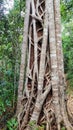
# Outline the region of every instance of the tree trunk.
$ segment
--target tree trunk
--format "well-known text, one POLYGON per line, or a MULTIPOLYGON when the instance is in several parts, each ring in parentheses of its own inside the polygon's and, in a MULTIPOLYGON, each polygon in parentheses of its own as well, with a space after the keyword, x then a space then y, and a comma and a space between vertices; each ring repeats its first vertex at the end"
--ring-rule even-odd
POLYGON ((33 130, 36 128, 44 130, 61 130, 62 127, 64 127, 68 130, 72 130, 73 128, 70 123, 68 119, 66 108, 65 95, 65 83, 64 76, 63 55, 62 49, 61 34, 60 13, 60 1, 58 0, 31 0, 27 0, 26 3, 26 11, 24 27, 24 40, 22 48, 21 61, 20 72, 20 76, 18 92, 18 96, 17 113, 19 113, 18 117, 19 129, 20 130, 25 130, 25 129, 29 130, 33 130), (24 87, 23 88, 24 78, 25 60, 26 56, 26 52, 27 52, 28 58, 26 61, 27 62, 26 73, 26 79, 24 87), (22 110, 19 109, 22 108, 22 110), (44 124, 44 129, 43 127, 44 124))
POLYGON ((53 100, 56 116, 56 117, 58 128, 60 130, 60 124, 59 126, 60 122, 60 118, 61 118, 60 112, 59 97, 59 79, 58 70, 57 57, 56 48, 56 44, 55 29, 54 16, 53 1, 54 0, 50 0, 48 1, 49 9, 48 7, 49 17, 49 42, 50 46, 49 44, 50 48, 50 53, 51 67, 51 78, 52 86, 53 96, 53 100))
POLYGON ((17 114, 20 112, 21 106, 20 108, 21 104, 22 94, 23 90, 24 78, 24 76, 25 65, 26 57, 27 48, 28 38, 28 31, 29 27, 28 29, 29 25, 28 27, 29 23, 29 19, 30 9, 30 0, 27 0, 26 3, 26 9, 25 14, 24 27, 23 41, 21 53, 21 59, 20 72, 20 76, 18 90, 18 95, 17 108, 17 112, 16 110, 17 114))
POLYGON ((70 127, 71 127, 69 121, 68 122, 68 117, 66 112, 65 95, 64 91, 65 87, 64 89, 65 85, 64 72, 63 57, 62 47, 61 34, 61 25, 60 20, 61 22, 60 18, 61 20, 60 15, 60 0, 54 0, 54 5, 55 19, 55 33, 56 37, 57 49, 57 57, 58 67, 59 81, 60 92, 61 98, 60 99, 61 111, 64 122, 65 125, 68 130, 70 127))

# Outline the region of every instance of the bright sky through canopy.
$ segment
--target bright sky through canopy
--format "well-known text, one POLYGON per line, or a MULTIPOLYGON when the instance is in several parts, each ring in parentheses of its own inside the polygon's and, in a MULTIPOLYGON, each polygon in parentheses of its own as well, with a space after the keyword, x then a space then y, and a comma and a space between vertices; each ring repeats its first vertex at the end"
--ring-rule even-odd
POLYGON ((12 9, 14 4, 14 0, 4 0, 4 7, 7 9, 3 12, 6 14, 8 14, 10 9, 12 9))

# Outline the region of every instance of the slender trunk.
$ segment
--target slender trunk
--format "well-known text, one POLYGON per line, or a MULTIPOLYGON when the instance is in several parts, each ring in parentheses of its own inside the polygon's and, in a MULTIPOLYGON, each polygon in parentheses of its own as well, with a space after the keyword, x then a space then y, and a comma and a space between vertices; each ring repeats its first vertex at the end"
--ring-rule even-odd
POLYGON ((69 121, 68 122, 68 117, 66 112, 65 99, 65 93, 64 92, 65 88, 63 87, 65 87, 64 72, 63 56, 62 47, 61 32, 61 24, 60 9, 60 0, 54 0, 54 4, 55 16, 55 33, 56 37, 57 49, 57 55, 58 69, 59 78, 60 92, 61 98, 60 99, 61 107, 61 111, 64 122, 68 130, 69 129, 70 130, 71 129, 71 125, 69 121))
POLYGON ((17 113, 16 111, 17 115, 20 111, 21 109, 20 105, 21 106, 22 93, 23 89, 24 79, 24 75, 25 65, 26 53, 27 49, 28 37, 28 33, 29 21, 30 7, 30 0, 27 0, 26 3, 26 10, 25 14, 24 27, 23 41, 21 53, 21 59, 20 72, 19 84, 18 89, 18 95, 17 108, 17 113))
POLYGON ((51 78, 52 82, 53 96, 53 101, 55 108, 56 115, 55 113, 56 117, 58 126, 58 130, 60 130, 60 123, 59 125, 60 121, 60 115, 61 117, 60 112, 59 97, 59 86, 58 82, 59 82, 58 72, 57 69, 58 71, 57 61, 56 46, 55 31, 54 16, 53 1, 54 0, 50 0, 48 1, 49 9, 48 7, 49 15, 49 37, 50 51, 51 66, 51 78))
MULTIPOLYGON (((38 44, 37 46, 38 42, 37 34, 36 27, 36 20, 34 18, 32 22, 33 22, 33 31, 34 43, 34 70, 38 77, 38 69, 37 56, 38 55, 37 50, 37 48, 38 44)), ((32 1, 32 15, 35 16, 36 15, 35 12, 35 5, 33 0, 32 1)))

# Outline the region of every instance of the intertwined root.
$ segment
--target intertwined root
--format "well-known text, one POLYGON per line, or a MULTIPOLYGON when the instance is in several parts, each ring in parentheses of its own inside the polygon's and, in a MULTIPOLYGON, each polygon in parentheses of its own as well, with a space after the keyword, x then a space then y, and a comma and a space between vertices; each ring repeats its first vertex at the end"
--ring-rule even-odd
POLYGON ((62 125, 63 127, 64 125, 67 130, 72 130, 72 127, 68 120, 67 114, 66 111, 65 99, 64 88, 65 81, 64 80, 63 59, 61 41, 60 23, 60 19, 58 17, 59 13, 59 9, 56 4, 59 4, 59 1, 55 0, 53 3, 53 0, 26 0, 26 12, 25 19, 24 38, 22 48, 22 55, 20 73, 20 79, 18 91, 18 99, 17 110, 19 110, 20 104, 21 103, 23 107, 22 108, 18 116, 19 128, 19 130, 23 130, 27 129, 28 130, 32 130, 36 127, 40 130, 41 128, 45 130, 61 130, 62 125), (25 90, 23 90, 23 85, 25 62, 25 56, 27 57, 27 61, 26 59, 27 64, 26 68, 25 85, 25 90), (43 124, 44 126, 46 128, 43 128, 43 124), (27 18, 28 15, 28 20, 27 18))
POLYGON ((71 119, 73 125, 73 95, 69 95, 71 96, 68 96, 67 107, 68 113, 71 119))

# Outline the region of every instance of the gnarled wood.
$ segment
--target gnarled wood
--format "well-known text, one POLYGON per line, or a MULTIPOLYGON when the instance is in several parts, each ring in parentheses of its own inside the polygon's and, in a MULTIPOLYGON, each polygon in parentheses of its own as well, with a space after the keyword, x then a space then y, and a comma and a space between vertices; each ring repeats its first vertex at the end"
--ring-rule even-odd
POLYGON ((34 130, 35 127, 39 129, 41 129, 41 127, 44 123, 44 130, 61 130, 62 126, 63 126, 68 130, 72 130, 73 128, 70 123, 68 119, 66 108, 65 97, 65 86, 64 73, 63 58, 62 45, 61 40, 60 13, 60 9, 59 4, 60 6, 60 1, 58 0, 26 0, 26 11, 24 28, 24 40, 22 48, 21 60, 20 73, 19 85, 18 92, 18 98, 17 111, 21 106, 22 110, 18 115, 19 129, 20 130, 34 130), (27 53, 27 58, 26 63, 27 61, 26 72, 25 87, 23 87, 24 79, 24 75, 25 63, 26 51, 27 53))

